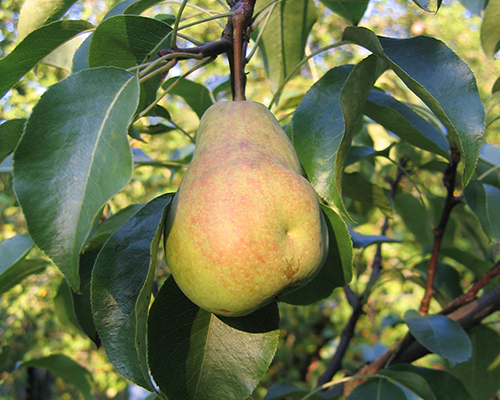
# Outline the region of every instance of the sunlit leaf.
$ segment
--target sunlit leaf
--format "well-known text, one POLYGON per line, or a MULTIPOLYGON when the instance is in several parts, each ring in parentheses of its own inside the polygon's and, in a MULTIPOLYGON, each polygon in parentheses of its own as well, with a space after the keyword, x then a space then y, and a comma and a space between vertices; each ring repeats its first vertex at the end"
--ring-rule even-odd
POLYGON ((13 151, 18 143, 23 132, 24 127, 26 120, 24 119, 13 119, 3 122, 0 126, 0 163, 4 161, 7 156, 13 151))
POLYGON ((222 319, 198 307, 187 298, 178 287, 171 276, 162 287, 151 308, 148 324, 148 358, 153 378, 170 400, 187 400, 203 398, 205 400, 228 400, 243 399, 250 395, 266 371, 273 358, 278 342, 279 313, 275 302, 245 317, 230 317, 222 319))
POLYGON ((470 185, 464 190, 464 196, 468 205, 477 216, 486 235, 496 242, 500 241, 500 189, 494 186, 476 181, 471 181, 470 185))
POLYGON ((484 11, 483 20, 481 26, 481 33, 480 37, 484 53, 489 57, 493 57, 496 52, 500 49, 500 26, 499 22, 500 18, 500 2, 498 1, 492 0, 487 3, 486 9, 484 11))
POLYGON ((136 75, 114 68, 106 67, 81 71, 50 87, 34 108, 14 156, 14 189, 21 205, 33 240, 55 263, 68 280, 74 290, 78 292, 80 281, 78 271, 79 255, 87 239, 97 214, 107 201, 128 183, 132 172, 132 157, 127 137, 127 130, 137 105, 138 93, 138 81, 136 75))
POLYGON ((31 275, 36 274, 41 274, 50 263, 46 260, 40 259, 24 259, 16 263, 6 270, 0 275, 0 294, 5 292, 9 290, 16 285, 22 282, 26 278, 31 275))

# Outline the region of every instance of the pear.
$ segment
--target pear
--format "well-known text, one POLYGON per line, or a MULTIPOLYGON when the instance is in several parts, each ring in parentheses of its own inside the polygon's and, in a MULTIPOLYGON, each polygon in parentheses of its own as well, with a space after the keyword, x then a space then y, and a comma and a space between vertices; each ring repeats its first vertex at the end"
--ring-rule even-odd
POLYGON ((176 282, 185 295, 201 308, 221 316, 244 316, 267 304, 280 295, 303 286, 315 276, 324 262, 327 252, 328 235, 316 192, 301 173, 301 166, 292 144, 272 113, 262 104, 249 101, 218 102, 207 110, 201 119, 196 138, 196 146, 192 159, 167 214, 165 233, 165 247, 167 264, 176 282))

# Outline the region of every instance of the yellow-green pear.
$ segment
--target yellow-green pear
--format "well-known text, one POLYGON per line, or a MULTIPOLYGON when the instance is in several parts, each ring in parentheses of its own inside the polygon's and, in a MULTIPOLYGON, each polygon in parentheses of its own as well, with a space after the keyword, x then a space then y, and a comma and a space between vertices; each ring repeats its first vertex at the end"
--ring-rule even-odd
POLYGON ((222 316, 240 316, 248 314, 265 305, 280 295, 303 286, 313 278, 322 266, 327 254, 327 229, 321 212, 317 195, 309 182, 302 176, 300 164, 292 144, 271 112, 264 105, 249 101, 218 102, 207 110, 201 119, 196 138, 196 146, 191 163, 185 174, 168 212, 165 233, 165 244, 167 264, 177 284, 189 299, 203 309, 222 316))

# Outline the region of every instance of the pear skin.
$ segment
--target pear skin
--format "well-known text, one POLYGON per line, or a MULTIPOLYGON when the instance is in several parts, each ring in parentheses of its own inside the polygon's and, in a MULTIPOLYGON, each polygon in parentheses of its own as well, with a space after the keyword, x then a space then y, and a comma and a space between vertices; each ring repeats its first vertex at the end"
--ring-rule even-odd
POLYGON ((300 164, 292 144, 274 116, 264 105, 250 101, 217 102, 207 110, 201 119, 196 138, 196 146, 191 163, 184 176, 167 214, 165 237, 166 261, 175 281, 186 296, 201 308, 221 316, 244 316, 267 304, 280 295, 303 286, 315 276, 324 262, 327 252, 327 228, 321 212, 317 195, 309 182, 302 176, 300 164))

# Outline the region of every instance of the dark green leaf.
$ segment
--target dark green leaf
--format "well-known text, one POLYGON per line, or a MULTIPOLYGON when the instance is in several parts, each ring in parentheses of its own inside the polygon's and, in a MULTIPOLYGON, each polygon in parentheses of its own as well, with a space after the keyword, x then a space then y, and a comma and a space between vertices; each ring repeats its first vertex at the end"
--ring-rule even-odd
POLYGON ((500 91, 500 76, 495 82, 492 88, 492 94, 494 94, 500 91))
POLYGON ((475 400, 489 400, 496 394, 500 388, 500 365, 499 361, 500 353, 500 335, 494 330, 486 326, 481 325, 474 328, 470 331, 470 336, 473 346, 473 353, 472 357, 469 361, 455 366, 449 369, 452 374, 459 379, 475 400))
POLYGON ((474 171, 481 146, 485 128, 484 121, 485 117, 484 108, 479 97, 475 79, 469 67, 454 53, 440 41, 426 36, 419 36, 408 39, 401 39, 377 38, 374 33, 365 28, 347 27, 344 33, 343 40, 350 40, 370 50, 386 61, 403 82, 428 106, 445 127, 450 141, 457 147, 461 154, 465 165, 463 177, 463 186, 467 185, 474 171))
POLYGON ((65 327, 71 327, 78 332, 83 335, 85 334, 76 316, 75 311, 73 299, 73 293, 69 285, 65 279, 63 279, 60 284, 57 291, 56 295, 53 299, 55 312, 58 319, 61 325, 65 327))
POLYGON ((458 249, 455 247, 441 247, 441 254, 450 258, 460 263, 467 268, 475 273, 475 274, 478 279, 488 272, 491 267, 491 262, 485 260, 478 257, 470 252, 465 251, 458 249))
POLYGON ((498 23, 500 19, 500 3, 497 1, 489 1, 484 12, 483 19, 481 26, 481 43, 485 54, 490 57, 493 57, 496 52, 500 49, 500 24, 498 23))
POLYGON ((367 181, 364 178, 361 173, 345 173, 343 177, 342 188, 343 195, 353 200, 357 201, 378 207, 386 216, 390 216, 393 210, 391 205, 387 196, 382 188, 367 181))
POLYGON ((44 271, 49 264, 46 260, 38 259, 25 259, 16 263, 6 270, 0 275, 0 294, 6 292, 29 276, 33 274, 38 274, 44 271))
POLYGON ((24 119, 15 119, 11 120, 4 121, 0 126, 0 164, 15 148, 23 132, 24 127, 26 120, 24 119))
POLYGON ((335 13, 349 20, 352 24, 357 26, 359 22, 362 18, 367 8, 369 1, 364 1, 360 0, 356 1, 349 1, 327 0, 320 0, 323 4, 335 13))
MULTIPOLYGON (((302 389, 292 384, 288 383, 280 383, 271 387, 268 391, 264 399, 265 400, 276 400, 295 399, 299 400, 302 399, 312 391, 310 390, 302 389)), ((318 392, 306 398, 312 400, 322 400, 327 398, 330 399, 332 398, 328 395, 322 392, 318 392)))
MULTIPOLYGON (((177 83, 170 91, 169 94, 181 96, 196 114, 201 118, 205 112, 213 103, 208 89, 204 86, 198 83, 184 79, 180 79, 177 83)), ((163 88, 167 88, 173 83, 179 79, 177 78, 171 78, 162 85, 163 88)))
POLYGON ((123 14, 131 14, 138 15, 140 14, 149 8, 150 8, 156 4, 161 2, 163 0, 137 0, 133 1, 127 1, 123 3, 127 3, 129 4, 123 12, 123 14))
POLYGON ((63 273, 74 290, 78 291, 80 282, 78 271, 79 255, 87 239, 97 214, 108 200, 128 183, 132 172, 132 157, 127 137, 127 130, 137 105, 138 92, 138 81, 136 76, 120 69, 106 67, 81 71, 50 87, 34 108, 14 156, 14 189, 24 212, 30 232, 34 241, 55 263, 63 273))
POLYGON ((412 371, 403 371, 391 369, 381 369, 377 374, 387 378, 392 382, 396 383, 404 387, 414 393, 418 395, 421 399, 426 400, 443 400, 437 398, 434 394, 432 389, 425 379, 412 371))
POLYGON ((111 236, 102 249, 96 261, 92 278, 91 297, 95 323, 99 336, 109 358, 117 370, 123 375, 137 384, 149 390, 154 390, 147 372, 146 355, 146 334, 145 330, 147 314, 156 267, 157 251, 163 229, 164 213, 174 194, 165 194, 151 201, 134 215, 111 236))
POLYGON ((479 181, 471 181, 470 185, 464 190, 464 196, 468 205, 477 216, 486 235, 491 239, 497 242, 500 241, 500 189, 491 185, 482 183, 479 181))
POLYGON ((356 387, 347 398, 347 400, 408 400, 405 394, 399 387, 385 379, 381 378, 375 378, 367 381, 356 387))
MULTIPOLYGON (((430 387, 434 395, 437 400, 473 400, 473 399, 460 381, 445 371, 424 368, 406 364, 400 364, 390 367, 387 371, 399 371, 410 372, 413 374, 417 374, 424 378, 426 382, 430 387)), ((414 391, 414 393, 419 393, 418 391, 414 391)))
MULTIPOLYGON (((271 89, 274 93, 282 81, 301 60, 304 56, 305 48, 310 31, 317 19, 317 12, 313 0, 287 0, 282 2, 277 3, 274 8, 259 42, 259 46, 264 62, 265 68, 271 82, 271 89)), ((259 6, 266 6, 265 2, 257 2, 256 13, 260 10, 259 6)))
POLYGON ((34 246, 33 242, 29 236, 25 234, 23 235, 18 235, 11 237, 13 238, 6 239, 0 242, 0 274, 3 274, 5 271, 16 263, 23 259, 34 246))
POLYGON ((432 228, 429 221, 429 217, 424 206, 417 198, 410 194, 398 191, 394 199, 394 203, 395 209, 405 224, 408 229, 415 237, 424 249, 432 245, 433 241, 433 235, 432 228))
POLYGON ((368 158, 374 156, 378 153, 373 147, 365 146, 354 146, 354 145, 349 148, 348 156, 346 160, 346 166, 353 164, 363 159, 368 158))
POLYGON ((377 235, 364 235, 349 229, 349 233, 350 233, 354 248, 364 248, 369 246, 373 244, 386 243, 398 243, 402 241, 385 236, 377 235))
POLYGON ((41 60, 59 46, 73 37, 84 31, 92 29, 93 25, 85 21, 64 20, 54 22, 41 28, 31 33, 8 55, 0 60, 0 76, 2 77, 0 85, 0 95, 1 97, 41 60))
POLYGON ((280 297, 279 300, 288 303, 296 305, 306 305, 314 303, 330 296, 333 290, 338 287, 343 287, 351 281, 352 277, 352 243, 345 223, 337 213, 327 206, 322 206, 329 237, 328 251, 328 255, 324 265, 314 279, 304 287, 300 289, 280 297))
POLYGON ((456 322, 443 315, 432 315, 422 316, 416 311, 410 310, 405 313, 404 319, 410 331, 417 341, 430 351, 447 359, 452 363, 458 363, 466 361, 470 359, 472 355, 472 345, 470 340, 463 328, 456 322))
POLYGON ((8 345, 3 345, 5 346, 2 346, 0 354, 0 371, 2 371, 4 369, 10 358, 10 355, 12 351, 12 346, 8 345))
POLYGON ((171 276, 162 287, 151 308, 148 324, 148 358, 153 378, 170 400, 186 400, 203 398, 205 400, 242 400, 250 395, 266 371, 273 358, 278 342, 279 313, 275 302, 245 317, 231 317, 222 319, 199 308, 186 297, 178 287, 171 276))
POLYGON ((364 107, 364 113, 369 117, 386 128, 388 130, 397 135, 402 139, 411 144, 422 149, 438 154, 449 159, 449 145, 444 135, 433 125, 412 110, 404 104, 398 101, 391 96, 377 90, 372 90, 364 107))
POLYGON ((70 358, 62 354, 55 354, 42 358, 31 359, 20 364, 17 368, 30 367, 45 368, 60 377, 73 384, 82 394, 85 400, 93 400, 93 379, 91 373, 85 368, 70 358))
POLYGON ((77 1, 75 0, 25 0, 19 14, 17 27, 18 39, 21 40, 25 38, 28 34, 48 23, 56 20, 63 16, 66 11, 77 1))

